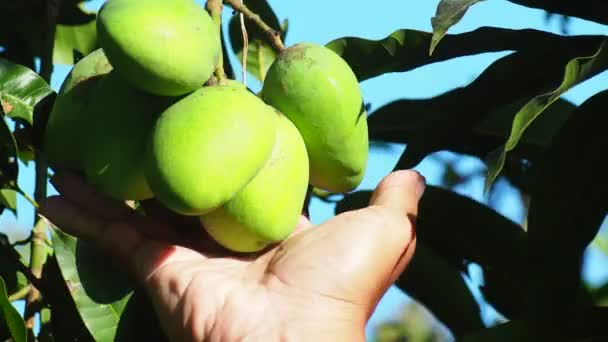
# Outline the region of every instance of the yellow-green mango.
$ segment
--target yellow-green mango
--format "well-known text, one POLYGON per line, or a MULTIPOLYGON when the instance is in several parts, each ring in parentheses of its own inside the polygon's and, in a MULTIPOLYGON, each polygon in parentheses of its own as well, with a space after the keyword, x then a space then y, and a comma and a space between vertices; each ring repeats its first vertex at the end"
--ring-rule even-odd
POLYGON ((82 145, 83 124, 89 118, 88 111, 89 103, 94 95, 100 77, 110 72, 112 68, 102 50, 98 49, 92 52, 77 63, 66 78, 61 87, 47 122, 43 139, 43 151, 48 161, 52 167, 71 169, 80 171, 82 169, 80 149, 82 145))
POLYGON ((121 200, 141 200, 154 197, 145 179, 143 163, 147 140, 159 115, 172 103, 173 99, 149 94, 134 88, 114 71, 101 80, 94 97, 89 107, 90 112, 85 125, 81 128, 85 137, 82 152, 83 163, 85 174, 89 182, 96 186, 100 191, 110 197, 121 200))
POLYGON ((298 221, 301 214, 309 180, 308 159, 305 144, 297 128, 285 117, 281 115, 277 127, 276 139, 271 157, 264 166, 248 185, 223 206, 200 218, 204 227, 212 238, 225 247, 235 252, 254 252, 262 250, 270 244, 284 239, 292 233, 298 221))
POLYGON ((328 48, 310 43, 301 43, 282 51, 269 69, 263 86, 262 95, 265 101, 286 115, 297 127, 305 141, 310 161, 310 181, 313 186, 332 192, 345 192, 355 189, 360 183, 365 173, 368 156, 368 140, 367 119, 363 104, 361 91, 356 77, 348 65, 343 59, 328 48))
POLYGON ((199 216, 219 207, 228 201, 254 177, 269 157, 272 150, 275 138, 277 114, 254 95, 240 86, 209 86, 200 89, 183 98, 166 110, 158 120, 151 135, 146 158, 146 175, 151 188, 156 198, 168 208, 183 215, 199 216))
POLYGON ((174 96, 183 95, 199 88, 209 79, 219 59, 220 49, 219 33, 207 12, 193 0, 107 0, 100 10, 97 23, 99 41, 116 71, 138 88, 156 95, 174 96))

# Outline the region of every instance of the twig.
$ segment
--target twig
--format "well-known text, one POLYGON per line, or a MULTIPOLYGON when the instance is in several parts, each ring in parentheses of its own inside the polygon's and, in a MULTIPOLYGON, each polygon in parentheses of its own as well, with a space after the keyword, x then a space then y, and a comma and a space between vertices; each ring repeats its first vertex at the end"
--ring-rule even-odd
MULTIPOLYGON (((53 54, 57 21, 62 0, 48 0, 46 3, 46 22, 45 33, 46 31, 44 54, 41 59, 40 76, 49 84, 53 70, 53 54)), ((47 226, 46 221, 40 218, 36 209, 35 218, 35 224, 32 233, 30 264, 29 270, 33 279, 39 279, 41 276, 44 262, 46 258, 47 250, 45 240, 46 240, 47 226)), ((38 203, 47 196, 47 177, 48 169, 46 160, 42 156, 42 154, 37 154, 35 166, 35 180, 34 203, 38 203)), ((35 320, 35 314, 39 310, 41 297, 40 293, 37 289, 33 289, 27 294, 24 318, 30 339, 34 341, 34 335, 33 331, 35 320)))
MULTIPOLYGON (((243 83, 246 88, 247 84, 247 66, 248 48, 248 44, 249 40, 247 30, 245 24, 244 16, 242 12, 241 12, 239 16, 240 16, 240 22, 243 41, 243 45, 242 64, 243 66, 242 71, 242 75, 243 83)), ((244 7, 243 1, 244 0, 240 0, 240 4, 244 7)))
POLYGON ((264 22, 258 14, 254 13, 246 6, 239 0, 225 0, 226 4, 227 3, 236 11, 243 14, 246 18, 254 22, 267 36, 270 43, 276 51, 280 52, 284 50, 285 47, 281 39, 281 36, 279 32, 273 29, 264 22))
MULTIPOLYGON (((222 15, 223 7, 222 0, 208 0, 206 4, 206 8, 214 22, 217 28, 219 35, 219 39, 221 45, 222 43, 222 15)), ((219 55, 219 60, 214 73, 217 78, 219 83, 227 77, 224 70, 224 61, 222 48, 220 48, 219 55)))
POLYGON ((9 296, 8 298, 9 302, 12 302, 20 300, 25 299, 26 296, 28 296, 31 290, 31 285, 26 285, 28 286, 25 286, 16 292, 10 295, 9 296))

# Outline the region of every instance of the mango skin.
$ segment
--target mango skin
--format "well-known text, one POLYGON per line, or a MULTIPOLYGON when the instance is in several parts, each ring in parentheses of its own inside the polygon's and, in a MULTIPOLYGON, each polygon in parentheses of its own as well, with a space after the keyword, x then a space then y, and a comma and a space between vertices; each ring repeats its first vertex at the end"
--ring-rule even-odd
POLYGON ((110 72, 112 68, 102 50, 97 49, 76 63, 63 83, 57 97, 46 125, 43 140, 43 151, 47 160, 52 167, 69 169, 80 172, 82 168, 81 153, 83 135, 82 125, 89 118, 88 109, 100 77, 110 72))
POLYGON ((138 88, 156 95, 175 96, 184 95, 202 86, 210 77, 219 60, 220 48, 219 33, 206 11, 192 0, 108 0, 100 10, 97 23, 99 41, 114 68, 125 78, 138 88))
POLYGON ((356 77, 348 65, 343 59, 328 48, 310 43, 301 43, 293 46, 283 51, 270 67, 263 85, 262 94, 264 101, 285 114, 297 127, 305 141, 310 161, 310 181, 313 186, 332 192, 345 192, 355 189, 360 183, 365 173, 368 156, 368 138, 367 119, 363 104, 361 91, 356 77))
POLYGON ((95 186, 99 191, 112 198, 120 200, 141 200, 151 198, 153 194, 148 185, 144 173, 144 154, 148 137, 160 113, 170 105, 173 99, 155 96, 141 91, 133 87, 125 80, 113 71, 101 80, 90 106, 90 114, 84 127, 85 137, 82 152, 83 167, 88 181, 95 186))
POLYGON ((297 128, 285 117, 281 115, 278 122, 276 139, 272 154, 266 164, 246 187, 234 196, 228 203, 206 215, 200 217, 202 224, 211 237, 224 247, 236 252, 257 252, 271 244, 285 239, 292 233, 297 224, 303 208, 309 177, 307 151, 303 140, 297 128))
POLYGON ((202 88, 186 96, 162 113, 153 130, 147 151, 145 172, 149 183, 157 199, 168 208, 183 215, 196 216, 203 215, 224 204, 229 200, 251 180, 263 166, 271 153, 275 139, 277 114, 261 101, 242 87, 234 86, 213 86, 202 88))

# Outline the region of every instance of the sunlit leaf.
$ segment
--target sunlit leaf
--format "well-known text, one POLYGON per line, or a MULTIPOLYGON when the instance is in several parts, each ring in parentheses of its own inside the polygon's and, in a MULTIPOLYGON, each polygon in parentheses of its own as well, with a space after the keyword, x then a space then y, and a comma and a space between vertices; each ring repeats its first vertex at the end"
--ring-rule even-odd
POLYGON ((431 18, 431 22, 433 29, 433 34, 429 51, 429 55, 432 55, 435 48, 440 41, 445 35, 449 29, 451 27, 458 23, 464 16, 469 8, 469 7, 483 0, 442 0, 438 5, 435 16, 431 18))
POLYGON ((5 208, 11 210, 16 216, 17 200, 17 193, 15 190, 9 189, 1 189, 0 192, 0 206, 2 206, 5 208))
POLYGON ((31 70, 25 67, 0 58, 0 102, 2 110, 7 116, 21 119, 32 125, 33 119, 34 107, 43 99, 53 92, 49 86, 41 77, 31 70))
POLYGON ((65 64, 74 64, 74 50, 75 50, 84 55, 86 55, 98 48, 97 34, 96 29, 96 21, 94 20, 84 24, 70 26, 64 25, 58 25, 56 30, 55 43, 53 59, 54 63, 65 64))
POLYGON ((83 241, 74 238, 57 230, 53 230, 53 244, 58 264, 77 309, 85 325, 96 341, 131 341, 137 339, 161 341, 165 340, 152 307, 141 290, 136 290, 127 275, 110 262, 109 257, 101 253, 93 246, 83 241))

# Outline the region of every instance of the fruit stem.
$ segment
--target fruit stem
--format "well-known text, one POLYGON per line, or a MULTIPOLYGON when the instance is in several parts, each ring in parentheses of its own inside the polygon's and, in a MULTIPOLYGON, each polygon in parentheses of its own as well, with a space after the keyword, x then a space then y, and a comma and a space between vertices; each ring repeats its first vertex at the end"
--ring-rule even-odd
MULTIPOLYGON (((222 17, 223 5, 222 0, 208 0, 206 3, 206 10, 210 13, 211 17, 217 28, 219 35, 220 44, 222 44, 222 17)), ((219 59, 214 73, 217 78, 220 82, 227 77, 224 70, 224 64, 223 49, 220 48, 219 55, 219 59)))
POLYGON ((242 4, 240 0, 225 0, 234 10, 241 13, 248 19, 252 21, 267 35, 269 42, 275 50, 279 52, 284 51, 285 47, 281 39, 281 33, 273 29, 263 21, 259 15, 251 11, 246 5, 242 4))

